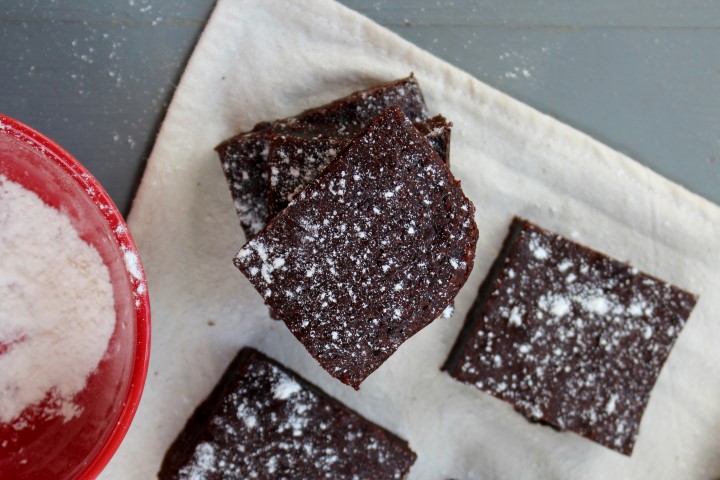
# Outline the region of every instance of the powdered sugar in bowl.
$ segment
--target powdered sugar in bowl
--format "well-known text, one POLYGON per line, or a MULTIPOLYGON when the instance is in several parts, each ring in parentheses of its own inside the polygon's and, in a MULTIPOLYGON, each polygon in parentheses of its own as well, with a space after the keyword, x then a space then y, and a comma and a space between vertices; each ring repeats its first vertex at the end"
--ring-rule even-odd
POLYGON ((25 479, 82 479, 96 477, 116 451, 134 416, 145 381, 149 355, 150 317, 147 289, 138 254, 121 215, 100 185, 77 161, 50 140, 18 122, 0 114, 0 276, 0 458, 0 478, 25 479))

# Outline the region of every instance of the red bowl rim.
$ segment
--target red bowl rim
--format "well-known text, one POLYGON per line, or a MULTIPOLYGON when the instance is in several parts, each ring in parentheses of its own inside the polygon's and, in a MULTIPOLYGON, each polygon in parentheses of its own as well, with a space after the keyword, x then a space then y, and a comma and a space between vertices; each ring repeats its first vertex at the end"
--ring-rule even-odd
MULTIPOLYGON (((142 265, 138 261, 139 278, 129 274, 135 301, 137 324, 137 339, 129 388, 118 420, 107 439, 97 453, 78 475, 77 479, 92 479, 97 477, 108 463, 119 447, 128 430, 138 407, 142 394, 148 370, 149 363, 151 326, 149 297, 142 265)), ((0 113, 0 133, 8 133, 56 164, 72 178, 88 195, 98 208, 114 235, 118 246, 125 252, 131 252, 139 258, 138 251, 121 214, 109 196, 97 180, 71 155, 51 140, 25 124, 4 115, 0 113)))

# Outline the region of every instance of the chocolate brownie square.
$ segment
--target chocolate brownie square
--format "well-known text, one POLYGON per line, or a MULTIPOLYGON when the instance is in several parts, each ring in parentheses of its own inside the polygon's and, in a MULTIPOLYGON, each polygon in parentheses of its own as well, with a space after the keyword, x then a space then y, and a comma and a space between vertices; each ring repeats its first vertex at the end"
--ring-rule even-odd
POLYGON ((260 293, 275 315, 282 320, 316 360, 333 376, 357 389, 362 381, 383 363, 405 341, 440 315, 464 284, 472 268, 478 232, 473 218, 474 208, 447 167, 427 141, 397 107, 390 107, 369 125, 317 179, 309 185, 261 232, 238 252, 235 263, 260 293))
POLYGON ((241 225, 248 239, 264 228, 268 209, 268 155, 270 140, 277 134, 324 138, 330 133, 333 137, 351 139, 375 116, 391 105, 398 105, 414 123, 427 119, 427 111, 421 91, 415 78, 412 76, 379 85, 363 91, 359 91, 323 106, 305 111, 294 117, 259 124, 250 132, 240 134, 225 141, 216 147, 241 225))
MULTIPOLYGON (((330 130, 321 136, 311 137, 292 135, 278 135, 271 140, 267 162, 270 173, 270 183, 268 194, 268 221, 284 209, 294 197, 322 172, 349 143, 350 139, 335 136, 330 130)), ((439 115, 428 120, 415 123, 416 128, 427 138, 433 148, 444 161, 448 162, 451 125, 443 116, 439 115)))
POLYGON ((531 420, 576 433, 626 455, 631 455, 644 410, 664 362, 696 302, 695 296, 616 260, 516 217, 512 224, 501 253, 484 282, 459 338, 444 368, 454 377, 506 401, 531 420))
POLYGON ((238 354, 208 398, 198 407, 167 452, 158 475, 160 480, 199 479, 207 480, 250 479, 343 479, 372 478, 404 479, 416 458, 407 442, 359 415, 285 367, 255 350, 246 347, 238 354))

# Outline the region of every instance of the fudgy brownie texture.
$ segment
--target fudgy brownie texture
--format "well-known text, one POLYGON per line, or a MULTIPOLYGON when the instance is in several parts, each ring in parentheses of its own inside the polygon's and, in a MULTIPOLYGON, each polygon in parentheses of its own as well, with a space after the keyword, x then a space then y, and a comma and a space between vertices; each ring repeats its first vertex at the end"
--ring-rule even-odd
POLYGON ((331 375, 356 388, 404 342, 443 312, 465 282, 472 268, 478 233, 473 217, 474 208, 448 169, 427 141, 397 107, 390 107, 369 125, 321 175, 309 185, 261 232, 238 252, 235 263, 260 293, 275 315, 284 321, 292 332, 311 354, 331 375))
POLYGON ((363 91, 356 92, 326 105, 305 111, 293 117, 259 124, 250 132, 237 135, 225 141, 216 147, 234 202, 240 223, 249 239, 264 227, 268 210, 268 156, 270 141, 277 134, 290 135, 309 138, 326 138, 330 131, 334 138, 351 138, 374 117, 391 105, 398 105, 414 123, 427 119, 427 111, 421 91, 415 77, 410 77, 379 85, 363 91))
POLYGON ((294 136, 277 136, 271 141, 268 162, 270 185, 268 192, 268 221, 272 219, 290 203, 294 196, 319 175, 322 170, 333 161, 350 141, 346 139, 334 138, 306 138, 294 136))
MULTIPOLYGON (((298 192, 318 176, 326 166, 330 164, 349 143, 350 139, 334 136, 331 130, 320 137, 313 137, 290 135, 277 135, 271 140, 267 162, 270 174, 270 181, 268 207, 268 221, 285 208, 298 192)), ((444 161, 448 163, 451 125, 443 116, 439 115, 428 120, 415 123, 415 127, 427 138, 433 148, 444 161)))
POLYGON ((416 458, 407 442, 357 414, 293 372, 255 350, 246 348, 238 354, 208 398, 198 407, 166 454, 158 476, 160 480, 301 479, 404 479, 416 458))
POLYGON ((696 302, 694 295, 643 273, 630 266, 517 218, 513 222, 501 253, 481 287, 474 306, 468 314, 465 326, 444 368, 454 377, 506 401, 531 420, 547 424, 557 429, 572 431, 626 455, 632 454, 640 422, 654 384, 669 353, 696 302))
POLYGON ((267 124, 259 124, 254 131, 233 138, 216 147, 234 203, 240 224, 248 239, 264 228, 268 212, 269 178, 267 164, 270 140, 274 136, 267 124))
MULTIPOLYGON (((334 137, 330 133, 325 137, 309 137, 294 135, 277 135, 271 140, 267 162, 270 173, 270 184, 267 190, 268 194, 267 211, 267 222, 285 208, 294 197, 298 193, 321 173, 349 143, 347 139, 334 137)), ((444 117, 440 115, 424 121, 417 122, 413 125, 422 133, 445 163, 449 164, 450 133, 452 124, 446 121, 444 117)), ((451 303, 443 313, 442 318, 451 317, 455 306, 451 303)), ((274 315, 270 311, 271 319, 280 320, 274 315)))

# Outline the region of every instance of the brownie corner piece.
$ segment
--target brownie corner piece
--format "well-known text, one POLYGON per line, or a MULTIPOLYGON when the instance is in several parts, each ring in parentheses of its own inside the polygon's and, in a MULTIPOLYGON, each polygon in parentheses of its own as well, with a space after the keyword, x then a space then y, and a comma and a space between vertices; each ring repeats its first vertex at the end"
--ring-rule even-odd
POLYGON ((256 355, 263 355, 252 348, 242 348, 238 353, 227 368, 210 394, 195 410, 189 418, 181 431, 168 449, 163 459, 158 476, 158 480, 164 480, 193 478, 191 474, 196 468, 192 463, 202 459, 202 450, 215 449, 214 445, 203 445, 203 437, 209 424, 220 408, 229 388, 236 382, 237 377, 243 375, 243 370, 248 362, 256 355))
POLYGON ((327 372, 355 389, 408 339, 440 315, 464 284, 472 268, 478 234, 474 219, 474 208, 448 169, 428 142, 397 107, 389 107, 349 144, 340 156, 259 234, 238 253, 234 263, 247 277, 275 313, 327 372))
POLYGON ((500 254, 480 288, 477 298, 444 368, 452 376, 509 403, 530 420, 573 432, 626 455, 631 455, 650 394, 673 345, 696 303, 695 296, 603 254, 543 229, 517 217, 513 222, 500 254))
POLYGON ((290 370, 256 350, 245 348, 238 354, 210 395, 196 410, 167 452, 158 475, 159 480, 174 480, 200 478, 207 480, 255 478, 261 480, 280 478, 313 479, 404 478, 417 457, 405 441, 354 412, 290 370))
MULTIPOLYGON (((374 117, 391 104, 400 106, 407 116, 418 122, 427 118, 427 109, 418 83, 412 74, 408 77, 388 82, 354 93, 325 105, 307 110, 295 116, 270 122, 260 122, 250 131, 236 135, 220 143, 215 149, 219 157, 241 226, 247 239, 251 238, 266 225, 269 213, 268 198, 269 193, 268 156, 270 141, 278 135, 290 134, 303 136, 324 135, 329 131, 338 137, 351 138, 374 117)), ((438 133, 433 138, 440 148, 444 145, 442 134, 438 133)))
POLYGON ((235 136, 219 144, 215 149, 220 159, 221 164, 240 224, 247 238, 251 238, 264 227, 268 213, 268 182, 267 161, 269 146, 272 135, 268 125, 259 124, 253 131, 235 136))
POLYGON ((433 148, 444 161, 446 165, 450 166, 450 144, 451 132, 453 124, 446 119, 443 115, 437 115, 424 121, 415 123, 416 128, 427 138, 433 148))
MULTIPOLYGON (((351 140, 337 135, 333 128, 320 134, 315 130, 314 135, 278 135, 272 139, 267 157, 268 169, 270 173, 267 199, 268 211, 267 216, 269 221, 288 205, 293 198, 318 176, 338 156, 351 140)), ((414 126, 420 131, 443 161, 449 165, 450 140, 452 123, 448 122, 441 114, 429 119, 416 122, 414 126)), ((345 132, 354 130, 345 128, 345 132)))

